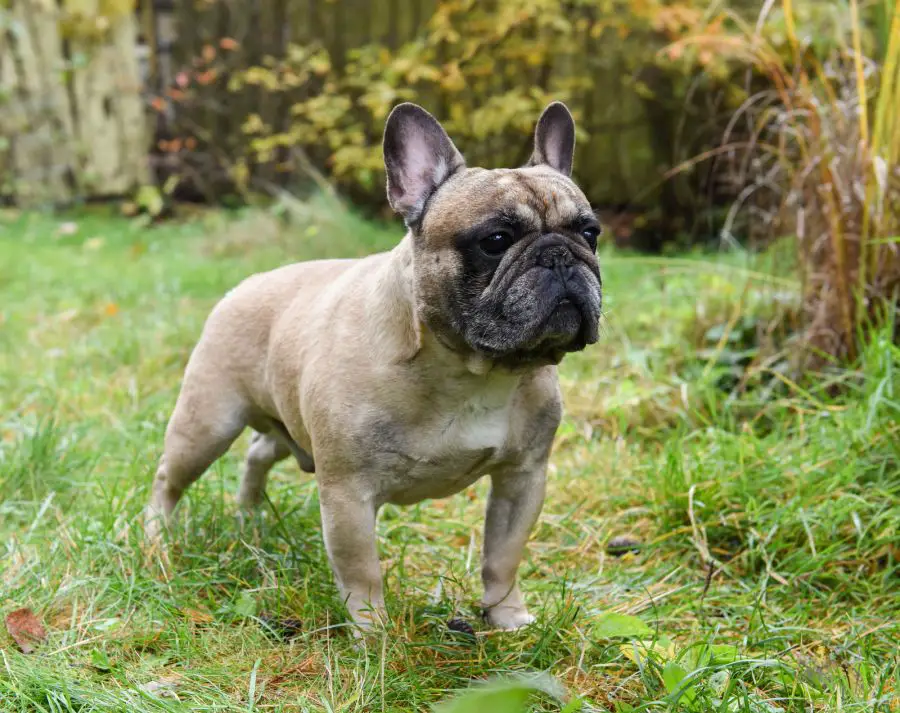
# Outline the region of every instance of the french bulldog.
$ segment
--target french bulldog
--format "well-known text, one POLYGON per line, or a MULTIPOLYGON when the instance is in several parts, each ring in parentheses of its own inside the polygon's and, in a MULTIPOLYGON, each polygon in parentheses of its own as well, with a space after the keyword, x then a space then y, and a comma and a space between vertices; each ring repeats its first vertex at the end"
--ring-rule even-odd
POLYGON ((389 201, 409 230, 393 250, 363 258, 303 262, 249 277, 215 306, 189 359, 169 425, 145 520, 148 534, 156 539, 184 492, 249 427, 254 430, 238 493, 239 505, 250 508, 260 503, 271 466, 290 455, 317 478, 324 542, 339 591, 354 622, 365 629, 383 620, 385 609, 376 537, 376 514, 385 502, 403 505, 454 494, 490 474, 482 563, 484 617, 495 628, 514 629, 532 622, 517 581, 517 568, 544 501, 547 461, 562 414, 556 366, 564 355, 597 341, 601 309, 601 279, 595 252, 600 226, 584 195, 571 179, 576 126, 567 107, 559 102, 548 105, 536 125, 533 156, 523 168, 489 170, 469 167, 436 118, 411 102, 396 106, 387 119, 383 143, 389 201))

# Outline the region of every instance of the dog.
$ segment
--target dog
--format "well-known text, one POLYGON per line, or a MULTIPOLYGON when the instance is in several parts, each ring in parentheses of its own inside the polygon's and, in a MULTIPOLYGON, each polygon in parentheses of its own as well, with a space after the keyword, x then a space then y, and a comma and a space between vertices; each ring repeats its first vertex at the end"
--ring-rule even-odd
POLYGON ((484 616, 492 627, 515 630, 532 622, 516 578, 527 540, 543 506, 548 458, 562 412, 556 365, 567 354, 597 341, 601 307, 601 278, 595 249, 601 228, 586 197, 571 179, 576 127, 567 106, 555 101, 544 110, 535 128, 533 156, 523 168, 489 170, 469 167, 436 118, 411 102, 395 106, 386 122, 383 143, 389 204, 402 216, 409 231, 393 250, 359 259, 307 261, 251 276, 215 306, 189 359, 170 421, 146 514, 147 534, 156 539, 184 492, 249 427, 254 430, 239 488, 238 503, 247 508, 260 504, 270 467, 290 455, 317 478, 324 544, 341 595, 352 620, 364 630, 386 620, 375 527, 377 511, 385 502, 405 505, 458 493, 486 474, 491 477, 482 562, 484 616))

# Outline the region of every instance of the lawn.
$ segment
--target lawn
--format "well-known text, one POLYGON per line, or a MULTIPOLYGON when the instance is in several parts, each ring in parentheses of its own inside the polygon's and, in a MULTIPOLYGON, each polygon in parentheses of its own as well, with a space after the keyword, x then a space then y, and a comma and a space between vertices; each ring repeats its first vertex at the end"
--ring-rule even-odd
MULTIPOLYGON (((27 655, 0 629, 0 711, 11 713, 42 711, 420 711, 483 679, 519 678, 543 689, 529 698, 530 711, 898 711, 900 597, 900 352, 886 336, 875 340, 855 370, 793 381, 775 358, 749 376, 737 368, 761 341, 782 343, 798 288, 783 254, 753 258, 733 254, 651 258, 602 250, 606 313, 601 343, 567 360, 560 371, 568 410, 552 457, 547 502, 520 574, 536 625, 515 633, 489 632, 479 618, 478 552, 486 482, 446 500, 383 510, 378 525, 391 626, 359 647, 348 634, 321 540, 315 483, 287 460, 275 467, 263 512, 241 522, 233 500, 247 435, 190 491, 180 511, 170 567, 144 553, 139 522, 186 360, 210 308, 227 290, 252 273, 304 258, 363 254, 394 245, 402 229, 365 222, 320 200, 277 212, 215 213, 147 229, 137 221, 95 213, 60 217, 0 212, 0 616, 26 606, 43 622, 48 638, 27 655), (474 637, 447 628, 454 617, 474 626, 474 637), (754 388, 733 394, 730 387, 744 376, 754 388)), ((471 703, 466 710, 504 713, 499 692, 494 702, 471 703)))

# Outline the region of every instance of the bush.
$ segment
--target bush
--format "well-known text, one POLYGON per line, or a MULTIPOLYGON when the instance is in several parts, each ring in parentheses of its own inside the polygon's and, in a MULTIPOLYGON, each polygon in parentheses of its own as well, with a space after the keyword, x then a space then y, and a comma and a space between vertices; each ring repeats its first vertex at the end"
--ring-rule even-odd
MULTIPOLYGON (((226 166, 232 183, 241 190, 293 184, 299 176, 325 178, 361 206, 384 208, 380 137, 390 107, 405 99, 422 104, 441 119, 472 165, 519 166, 530 156, 533 125, 540 111, 552 98, 566 100, 577 117, 579 148, 575 175, 591 199, 600 206, 618 210, 622 205, 657 206, 659 219, 646 229, 667 237, 689 229, 710 198, 706 165, 665 182, 663 171, 713 144, 723 129, 724 74, 696 72, 712 61, 706 54, 674 60, 658 51, 702 22, 707 3, 694 0, 663 2, 510 0, 487 4, 468 0, 374 2, 363 8, 346 0, 339 0, 295 18, 297 3, 290 3, 283 23, 241 15, 251 10, 225 9, 222 2, 180 9, 178 46, 184 45, 188 21, 206 30, 192 32, 198 38, 193 57, 182 60, 172 88, 156 102, 169 132, 159 150, 173 166, 182 157, 189 180, 210 185, 215 166, 226 166), (256 26, 265 40, 240 32, 242 25, 256 26), (277 27, 278 35, 267 35, 269 26, 277 27), (218 37, 224 28, 234 36, 218 37)), ((207 185, 202 191, 213 198, 220 189, 207 185)))
POLYGON ((900 165, 900 12, 883 12, 866 25, 855 0, 843 14, 826 8, 837 32, 804 38, 798 31, 796 14, 790 0, 784 0, 779 12, 761 16, 754 27, 737 21, 737 32, 723 33, 719 21, 686 44, 717 53, 723 61, 747 67, 763 88, 750 94, 733 119, 724 145, 736 157, 737 181, 744 188, 729 220, 748 206, 762 216, 765 241, 789 234, 794 236, 803 283, 805 330, 800 366, 819 367, 830 361, 854 360, 870 333, 895 319, 893 309, 900 286, 900 165), (822 45, 822 35, 833 41, 822 45))

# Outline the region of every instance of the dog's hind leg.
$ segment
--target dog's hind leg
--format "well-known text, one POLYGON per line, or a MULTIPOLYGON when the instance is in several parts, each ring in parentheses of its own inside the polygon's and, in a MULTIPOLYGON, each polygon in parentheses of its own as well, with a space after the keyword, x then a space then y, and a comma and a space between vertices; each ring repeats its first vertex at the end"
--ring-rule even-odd
POLYGON ((206 379, 192 380, 188 373, 166 431, 164 451, 157 470, 146 514, 145 527, 148 535, 155 540, 186 489, 202 475, 212 463, 225 453, 247 424, 245 403, 241 397, 218 383, 208 384, 206 379))
POLYGON ((244 508, 252 508, 258 506, 264 495, 268 473, 275 464, 291 455, 291 450, 282 438, 272 433, 264 433, 254 432, 245 462, 237 498, 239 505, 244 508))
POLYGON ((303 472, 311 473, 315 472, 315 465, 312 458, 290 435, 283 423, 272 418, 269 422, 271 428, 267 431, 254 433, 247 455, 237 498, 240 505, 248 509, 257 506, 261 501, 264 494, 268 473, 275 464, 293 454, 303 472))

